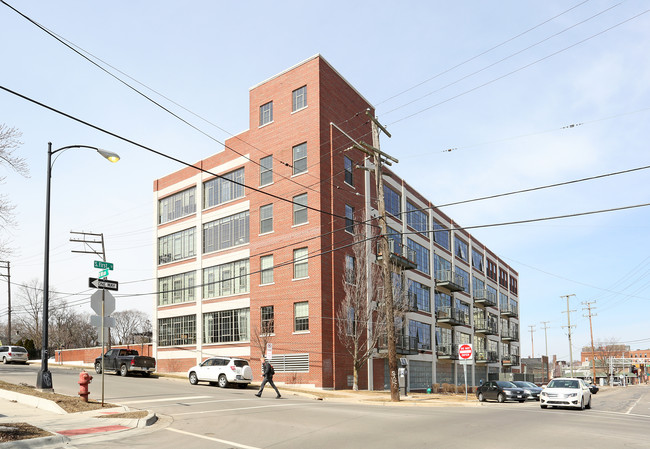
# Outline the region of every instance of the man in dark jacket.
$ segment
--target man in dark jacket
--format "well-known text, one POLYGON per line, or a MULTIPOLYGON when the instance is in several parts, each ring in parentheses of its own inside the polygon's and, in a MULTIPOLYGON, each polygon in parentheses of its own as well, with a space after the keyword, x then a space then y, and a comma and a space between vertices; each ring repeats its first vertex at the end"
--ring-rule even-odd
POLYGON ((276 399, 282 398, 278 390, 273 381, 274 370, 272 366, 266 357, 263 366, 263 380, 261 384, 258 393, 254 396, 261 397, 264 388, 267 382, 273 387, 277 394, 276 399))

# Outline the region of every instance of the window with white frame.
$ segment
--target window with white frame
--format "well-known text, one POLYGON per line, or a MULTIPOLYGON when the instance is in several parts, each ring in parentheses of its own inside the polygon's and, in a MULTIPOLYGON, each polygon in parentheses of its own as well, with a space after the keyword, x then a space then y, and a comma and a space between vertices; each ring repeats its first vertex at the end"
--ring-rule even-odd
POLYGON ((225 310, 203 314, 203 343, 209 344, 218 343, 243 342, 250 340, 249 327, 250 312, 249 308, 241 308, 243 309, 225 310))
POLYGON ((420 208, 414 204, 407 200, 406 209, 407 207, 407 213, 406 217, 407 221, 407 225, 419 232, 426 232, 428 229, 428 215, 420 208))
POLYGON ((307 195, 306 193, 293 197, 293 225, 303 224, 308 222, 307 196, 307 195))
POLYGON ((212 207, 240 198, 244 197, 244 182, 245 184, 244 168, 241 168, 204 182, 203 187, 203 192, 204 196, 203 205, 204 209, 212 207))
POLYGON ((164 264, 187 258, 196 256, 195 241, 195 228, 193 227, 188 229, 164 236, 158 238, 158 264, 164 264))
POLYGON ((407 239, 407 246, 416 252, 416 257, 417 269, 422 272, 426 274, 430 274, 430 253, 429 249, 421 245, 410 239, 407 239))
POLYGON ((346 156, 344 156, 344 181, 351 186, 354 186, 353 177, 353 169, 354 165, 352 160, 346 156))
POLYGON ((434 235, 433 236, 436 243, 447 250, 450 250, 450 231, 443 226, 443 225, 439 223, 434 219, 433 222, 434 235))
POLYGON ((294 304, 294 332, 303 332, 309 330, 309 311, 308 302, 299 302, 294 304))
POLYGON ((195 299, 195 288, 194 290, 196 271, 189 271, 191 272, 182 273, 170 276, 164 277, 158 279, 158 306, 194 301, 195 299))
POLYGON ((264 335, 274 334, 274 306, 264 306, 260 308, 261 316, 261 333, 264 335))
POLYGON ((260 159, 260 186, 264 186, 273 183, 273 158, 271 155, 260 159))
POLYGON ((464 241, 458 237, 455 237, 455 253, 458 258, 466 262, 469 262, 468 248, 468 244, 464 241))
POLYGON ((384 190, 385 210, 389 213, 396 217, 400 218, 401 210, 401 195, 391 188, 387 186, 384 186, 384 190))
POLYGON ((293 275, 294 279, 299 279, 308 277, 308 248, 301 248, 293 250, 293 259, 294 271, 293 275))
POLYGON ((266 284, 270 284, 274 282, 273 260, 273 255, 268 255, 260 257, 260 284, 262 285, 266 284))
POLYGON ((260 106, 260 111, 259 126, 265 125, 273 121, 273 102, 271 101, 260 106))
POLYGON ((303 143, 293 147, 293 173, 294 175, 308 171, 307 170, 307 143, 303 143))
POLYGON ((268 233, 273 231, 273 204, 269 204, 260 207, 260 234, 268 233))
POLYGON ((250 239, 249 230, 249 212, 246 211, 241 213, 215 220, 204 224, 203 227, 203 253, 207 253, 232 247, 248 243, 250 239))
POLYGON ((292 92, 292 113, 307 106, 307 91, 306 86, 302 86, 292 92))
POLYGON ((196 187, 192 187, 185 190, 174 194, 159 200, 159 206, 158 223, 161 224, 169 222, 196 212, 196 187))
POLYGON ((245 259, 237 261, 223 264, 203 269, 203 298, 207 298, 220 297, 247 293, 250 291, 249 272, 249 259, 245 259))
POLYGON ((158 346, 167 346, 192 345, 196 344, 196 315, 181 316, 168 318, 162 318, 158 320, 158 346))
POLYGON ((474 249, 472 249, 472 267, 478 271, 479 271, 483 272, 484 268, 484 260, 483 255, 481 252, 477 251, 474 249))

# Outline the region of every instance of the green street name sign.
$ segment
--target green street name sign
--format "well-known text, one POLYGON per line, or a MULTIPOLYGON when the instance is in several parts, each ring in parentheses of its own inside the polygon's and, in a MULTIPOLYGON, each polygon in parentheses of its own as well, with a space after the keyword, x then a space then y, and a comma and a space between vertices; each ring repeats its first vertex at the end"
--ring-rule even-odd
POLYGON ((113 263, 111 263, 100 261, 94 261, 94 268, 101 269, 107 269, 112 271, 114 268, 114 267, 113 263))

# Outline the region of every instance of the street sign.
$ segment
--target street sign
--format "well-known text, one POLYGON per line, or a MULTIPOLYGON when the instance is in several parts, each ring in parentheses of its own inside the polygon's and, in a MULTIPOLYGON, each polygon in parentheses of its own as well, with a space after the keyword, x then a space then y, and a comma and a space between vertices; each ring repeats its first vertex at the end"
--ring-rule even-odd
POLYGON ((105 270, 100 271, 98 277, 100 279, 104 279, 108 277, 109 271, 108 269, 103 269, 105 270))
POLYGON ((114 296, 108 291, 103 292, 98 289, 91 297, 91 307, 93 311, 99 315, 103 314, 102 313, 102 293, 104 296, 104 315, 107 316, 114 312, 116 304, 114 296))
POLYGON ((470 344, 463 344, 459 346, 458 350, 458 354, 461 360, 466 360, 471 359, 473 354, 472 345, 470 344))
MULTIPOLYGON (((101 329, 101 324, 102 326, 101 319, 102 317, 98 315, 91 315, 90 317, 91 325, 98 328, 99 329, 101 329)), ((107 328, 113 327, 114 328, 116 324, 115 319, 114 317, 106 316, 104 318, 104 327, 107 328)))
POLYGON ((89 278, 89 287, 94 288, 99 288, 108 290, 117 291, 118 289, 118 282, 106 279, 89 278))
POLYGON ((94 268, 101 269, 107 269, 112 271, 114 268, 114 267, 113 263, 106 262, 100 261, 94 261, 94 268))
POLYGON ((266 353, 265 357, 268 359, 271 359, 272 357, 272 343, 267 343, 266 346, 266 353))

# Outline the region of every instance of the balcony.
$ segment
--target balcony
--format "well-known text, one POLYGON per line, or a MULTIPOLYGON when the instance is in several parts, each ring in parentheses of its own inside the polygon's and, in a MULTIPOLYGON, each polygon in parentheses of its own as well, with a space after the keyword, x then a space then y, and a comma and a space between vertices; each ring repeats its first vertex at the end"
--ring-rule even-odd
POLYGON ((495 293, 487 290, 486 288, 481 290, 477 290, 473 292, 473 298, 475 304, 482 305, 485 307, 496 307, 497 303, 497 297, 495 293))
MULTIPOLYGON (((419 353, 418 342, 416 336, 406 336, 399 333, 395 335, 396 343, 396 351, 398 355, 414 355, 419 353)), ((388 353, 388 340, 386 335, 383 335, 379 340, 377 347, 378 353, 388 353)))
POLYGON ((501 336, 502 341, 519 341, 518 330, 515 328, 511 329, 502 329, 501 336))
MULTIPOLYGON (((406 270, 417 269, 417 262, 416 251, 391 239, 388 239, 388 243, 390 255, 389 258, 390 262, 395 264, 406 270)), ((381 247, 381 242, 377 242, 377 261, 382 260, 383 257, 381 247)))
POLYGON ((450 270, 437 270, 435 273, 435 282, 436 288, 443 288, 451 292, 465 291, 464 278, 458 275, 454 272, 450 270))
POLYGON ((475 333, 486 335, 498 335, 498 327, 496 321, 492 320, 489 320, 485 318, 481 318, 477 319, 475 317, 474 324, 474 329, 475 333))
POLYGON ((449 324, 453 326, 469 326, 470 322, 469 317, 469 313, 463 310, 458 309, 453 307, 445 306, 437 307, 436 312, 436 322, 439 323, 449 324))
POLYGON ((511 305, 501 304, 500 313, 502 317, 517 317, 518 313, 517 314, 517 309, 516 307, 511 305))
POLYGON ((494 351, 479 350, 475 352, 475 361, 477 364, 494 363, 499 363, 498 352, 494 351))
POLYGON ((519 356, 517 355, 504 355, 501 360, 504 367, 505 366, 517 366, 520 364, 519 361, 519 356))
POLYGON ((412 292, 408 292, 406 296, 403 299, 405 304, 397 304, 398 309, 402 310, 406 312, 417 312, 419 311, 417 303, 417 294, 412 292))
POLYGON ((436 346, 436 355, 439 360, 458 360, 458 344, 443 344, 436 346))

